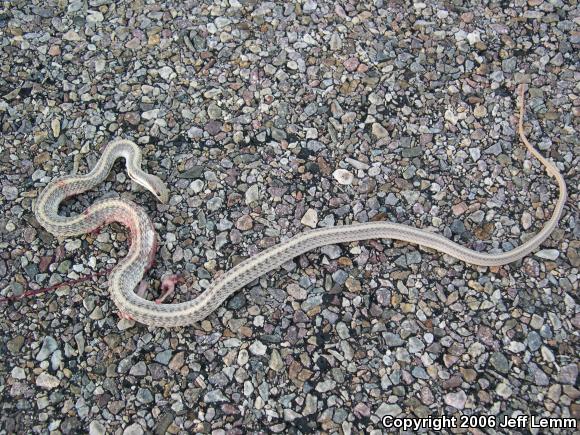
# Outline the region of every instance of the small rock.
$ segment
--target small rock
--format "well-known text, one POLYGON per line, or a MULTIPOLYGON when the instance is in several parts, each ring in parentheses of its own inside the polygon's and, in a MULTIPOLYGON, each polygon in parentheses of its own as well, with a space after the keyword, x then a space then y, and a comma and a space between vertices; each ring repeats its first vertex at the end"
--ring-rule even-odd
POLYGON ((560 253, 557 249, 544 249, 535 253, 535 256, 541 258, 549 260, 555 260, 559 257, 560 253))
POLYGON ((357 68, 359 66, 359 62, 357 58, 351 57, 344 62, 344 65, 347 71, 352 72, 354 72, 357 68))
POLYGON ((383 332, 382 336, 385 341, 385 344, 390 347, 397 347, 402 346, 405 342, 405 341, 401 339, 401 337, 397 334, 389 332, 383 332))
POLYGON ((539 334, 535 331, 531 331, 528 335, 527 340, 527 344, 530 350, 533 352, 537 351, 541 346, 542 342, 542 340, 539 334))
POLYGON ((259 193, 259 189, 257 184, 254 184, 247 189, 245 193, 245 201, 246 205, 249 205, 256 201, 258 201, 260 196, 259 193))
POLYGON ((36 361, 44 361, 58 348, 58 344, 54 338, 50 336, 46 336, 43 341, 43 343, 40 350, 36 356, 36 361))
POLYGON ((372 126, 372 132, 374 136, 378 139, 381 139, 389 137, 389 134, 387 130, 380 124, 375 122, 372 126))
POLYGON ((495 390, 498 395, 505 399, 509 398, 512 394, 513 392, 511 387, 507 384, 502 382, 503 383, 498 384, 498 385, 495 390))
POLYGON ((203 137, 203 130, 197 127, 194 126, 189 129, 188 128, 187 134, 189 138, 194 139, 199 139, 203 137))
POLYGON ((215 103, 213 102, 211 103, 210 103, 207 110, 208 112, 209 117, 214 120, 219 119, 222 117, 222 112, 221 108, 215 103))
POLYGON ((324 393, 334 389, 336 386, 336 382, 333 380, 329 379, 324 381, 320 382, 316 385, 316 391, 321 392, 319 393, 324 393))
POLYGON ((208 122, 205 126, 205 131, 210 134, 210 135, 215 136, 221 132, 222 127, 222 123, 216 120, 213 120, 208 122))
POLYGON ((42 372, 36 379, 36 385, 42 388, 51 389, 58 387, 60 382, 58 378, 45 372, 42 372))
POLYGON ((306 211, 301 220, 302 224, 311 228, 316 228, 316 227, 318 223, 318 216, 317 211, 311 208, 306 211))
POLYGON ((60 46, 56 45, 51 45, 50 49, 48 50, 48 54, 51 56, 58 56, 62 53, 61 52, 60 46))
POLYGON ((509 362, 507 358, 502 353, 498 352, 494 352, 491 356, 490 358, 490 362, 493 367, 500 372, 505 374, 508 373, 509 369, 509 362))
POLYGON ((530 213, 526 211, 522 214, 521 220, 522 228, 525 230, 529 229, 531 227, 532 223, 532 217, 530 213))
POLYGON ((460 410, 464 409, 465 404, 467 400, 467 395, 462 389, 458 392, 454 393, 449 393, 444 396, 444 402, 448 405, 460 410))
POLYGON ((18 198, 18 191, 17 187, 13 186, 4 186, 2 189, 2 193, 5 198, 10 201, 12 201, 18 198))
POLYGON ((475 31, 473 32, 468 33, 466 37, 471 46, 472 45, 473 45, 477 43, 477 42, 481 42, 480 33, 477 31, 475 31))
POLYGON ((136 398, 139 402, 144 404, 153 402, 154 398, 150 390, 146 388, 139 388, 139 389, 136 395, 136 398))
POLYGON ((227 402, 228 400, 220 390, 210 390, 205 394, 204 398, 204 402, 209 403, 223 402, 227 402))
POLYGON ((140 48, 142 44, 141 43, 140 39, 136 37, 134 37, 125 44, 125 47, 129 49, 136 49, 140 48))
POLYGON ((317 2, 313 0, 306 0, 304 3, 302 8, 304 12, 310 13, 311 12, 315 11, 317 8, 317 2))
POLYGON ((382 403, 377 410, 376 413, 379 418, 381 418, 387 415, 395 417, 401 414, 402 413, 402 409, 399 405, 395 404, 382 403))
POLYGON ((172 68, 168 66, 165 66, 157 70, 159 74, 164 80, 167 80, 171 78, 171 76, 174 72, 172 68))
POLYGON ((350 172, 344 169, 338 169, 333 172, 333 176, 338 183, 342 185, 351 185, 354 179, 354 175, 350 172))
POLYGON ((240 230, 241 231, 245 231, 249 230, 253 228, 253 220, 251 216, 247 215, 243 215, 237 220, 235 224, 236 228, 240 230))
POLYGON ((178 371, 184 365, 185 361, 185 354, 184 352, 180 352, 173 356, 173 357, 169 363, 168 367, 174 371, 178 371))
POLYGON ((87 13, 86 19, 87 23, 91 23, 93 24, 98 23, 104 21, 104 17, 102 13, 98 11, 89 10, 87 13))
POLYGON ((249 349, 251 353, 261 356, 261 355, 265 355, 267 348, 263 343, 258 340, 256 340, 250 345, 249 349))
POLYGON ((559 376, 559 382, 563 384, 575 385, 578 374, 578 367, 576 363, 572 363, 561 368, 559 376))
POLYGON ((98 421, 97 420, 93 420, 89 425, 89 435, 105 435, 106 433, 106 429, 104 425, 98 421))
POLYGON ((487 110, 484 105, 479 105, 475 107, 474 112, 473 112, 475 117, 479 119, 484 118, 487 114, 487 110))
POLYGON ((14 367, 11 372, 11 374, 12 378, 17 379, 24 379, 26 378, 26 374, 23 368, 19 367, 14 367))
POLYGON ((270 368, 275 371, 279 371, 283 369, 284 367, 284 363, 279 353, 275 348, 272 352, 270 360, 269 365, 270 368))
POLYGON ((342 41, 338 33, 333 33, 330 40, 330 49, 334 51, 340 50, 342 47, 342 41))
POLYGON ((126 427, 123 432, 123 435, 142 435, 145 433, 144 432, 140 425, 136 423, 126 427))
POLYGON ((60 120, 57 118, 53 118, 51 122, 51 127, 53 135, 54 138, 58 138, 60 134, 61 125, 60 124, 60 120))
POLYGON ((68 41, 74 42, 81 41, 82 39, 79 35, 78 33, 71 29, 72 30, 67 31, 62 37, 63 40, 68 41))
POLYGON ((154 361, 158 362, 163 365, 167 365, 172 357, 172 353, 173 353, 171 349, 167 349, 157 354, 154 361))
POLYGON ((223 200, 220 196, 216 196, 207 201, 206 205, 208 210, 211 211, 215 211, 219 210, 222 206, 223 204, 223 200))
POLYGON ((129 373, 130 375, 135 376, 145 376, 147 372, 147 367, 144 361, 139 361, 134 365, 130 368, 129 373))
POLYGON ((412 337, 410 338, 409 339, 409 352, 413 354, 421 352, 425 347, 424 343, 419 339, 416 337, 412 337))
POLYGON ((147 120, 157 119, 159 115, 160 111, 160 109, 151 109, 153 110, 146 111, 142 113, 142 118, 146 119, 147 120))
POLYGON ((469 151, 471 157, 474 162, 477 162, 479 159, 481 155, 481 151, 480 148, 470 148, 469 151))

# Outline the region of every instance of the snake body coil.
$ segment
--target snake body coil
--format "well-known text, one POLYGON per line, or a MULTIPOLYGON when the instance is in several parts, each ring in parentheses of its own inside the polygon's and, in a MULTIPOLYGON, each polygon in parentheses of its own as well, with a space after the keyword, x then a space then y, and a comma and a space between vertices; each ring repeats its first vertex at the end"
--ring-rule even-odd
POLYGON ((470 264, 485 266, 494 266, 507 264, 523 258, 539 246, 555 228, 561 216, 566 199, 566 184, 558 169, 534 149, 525 137, 523 129, 523 85, 521 91, 519 123, 519 136, 528 149, 544 166, 547 172, 556 179, 560 192, 553 214, 542 229, 530 239, 511 251, 499 253, 481 253, 462 246, 440 235, 405 225, 387 222, 372 222, 317 229, 299 234, 285 242, 267 249, 239 264, 214 281, 200 296, 190 301, 176 304, 156 304, 137 295, 135 291, 151 264, 157 248, 157 236, 150 219, 144 210, 131 202, 117 199, 107 199, 96 202, 80 215, 70 217, 58 215, 59 204, 66 198, 92 189, 106 178, 115 160, 121 157, 125 158, 129 177, 149 190, 162 202, 167 202, 169 193, 165 185, 160 179, 141 170, 141 151, 137 145, 127 140, 116 140, 108 144, 96 166, 89 174, 81 176, 68 176, 51 181, 40 194, 36 203, 35 211, 38 222, 57 237, 69 237, 84 234, 110 222, 118 222, 130 228, 132 242, 128 254, 112 271, 109 282, 112 299, 119 309, 136 320, 147 325, 169 327, 191 324, 208 316, 230 295, 254 280, 299 255, 325 245, 380 238, 396 239, 434 249, 470 264))

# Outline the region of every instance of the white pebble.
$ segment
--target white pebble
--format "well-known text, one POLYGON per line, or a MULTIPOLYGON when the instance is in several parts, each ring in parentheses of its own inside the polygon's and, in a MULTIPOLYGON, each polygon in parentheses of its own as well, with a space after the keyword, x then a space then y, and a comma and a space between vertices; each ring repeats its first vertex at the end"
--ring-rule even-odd
POLYGON ((554 260, 558 258, 560 254, 560 252, 556 249, 546 249, 539 251, 534 255, 538 257, 549 260, 554 260))
POLYGON ((250 352, 256 355, 263 355, 266 353, 267 347, 261 342, 257 340, 252 343, 249 348, 250 352))
POLYGON ((20 367, 14 367, 11 372, 11 376, 15 379, 24 379, 26 378, 26 374, 24 370, 20 367))
POLYGON ((60 382, 58 378, 45 372, 43 372, 37 377, 36 381, 36 385, 42 388, 51 389, 58 387, 58 386, 60 382))
POLYGON ((354 175, 350 172, 344 169, 338 169, 333 172, 333 176, 337 181, 339 184, 344 185, 351 185, 354 179, 354 175))
POLYGON ((317 211, 313 209, 308 209, 302 218, 300 222, 304 225, 315 229, 318 223, 318 216, 317 211))

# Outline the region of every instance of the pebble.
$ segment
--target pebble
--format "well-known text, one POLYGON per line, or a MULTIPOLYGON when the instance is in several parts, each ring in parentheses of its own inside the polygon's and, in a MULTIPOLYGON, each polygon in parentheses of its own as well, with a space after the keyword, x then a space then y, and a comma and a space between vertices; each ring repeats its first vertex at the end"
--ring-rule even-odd
POLYGON ((105 435, 106 433, 106 427, 100 422, 96 420, 93 420, 89 425, 89 435, 105 435))
POLYGON ((387 130, 380 124, 375 122, 372 126, 372 132, 374 136, 378 139, 388 138, 389 134, 387 130))
POLYGON ((317 384, 315 389, 320 393, 324 393, 333 390, 336 386, 336 382, 332 380, 327 379, 317 384))
POLYGON ((480 159, 481 155, 481 151, 480 148, 470 148, 469 151, 469 153, 473 161, 476 162, 480 159))
POLYGON ((130 368, 129 373, 130 375, 137 376, 145 376, 147 373, 147 367, 144 361, 138 361, 137 363, 130 368))
POLYGON ((463 410, 467 401, 467 395, 463 390, 459 390, 461 391, 446 394, 444 397, 444 401, 446 405, 451 406, 459 410, 463 410))
POLYGON ((505 355, 499 352, 493 352, 490 358, 490 362, 493 367, 498 371, 501 373, 508 373, 509 369, 509 362, 505 355))
POLYGON ((334 178, 339 184, 344 185, 351 185, 354 179, 354 175, 350 172, 344 169, 338 169, 333 172, 333 176, 334 178))
POLYGON ((359 65, 359 60, 354 57, 349 57, 344 63, 344 67, 345 67, 347 71, 352 72, 356 71, 356 70, 359 65))
POLYGON ((151 109, 153 110, 146 111, 141 114, 141 117, 146 120, 151 120, 156 119, 158 118, 160 113, 160 109, 151 109))
POLYGON ((72 30, 70 30, 63 34, 62 39, 66 41, 75 42, 81 41, 82 39, 79 34, 75 31, 71 29, 72 30))
POLYGON ((98 11, 90 10, 87 13, 86 19, 88 23, 94 24, 99 23, 104 21, 104 17, 102 13, 98 11))
POLYGON ((17 187, 13 186, 4 186, 2 189, 2 194, 5 198, 6 200, 11 201, 12 201, 18 198, 18 191, 17 187))
POLYGON ((578 367, 577 363, 573 363, 565 366, 561 367, 559 375, 559 381, 563 384, 575 385, 578 374, 578 367))
POLYGON ((269 363, 269 367, 273 370, 278 372, 282 370, 284 367, 284 363, 281 357, 279 352, 275 349, 274 349, 271 354, 270 362, 269 363))
POLYGON ((49 389, 53 389, 59 386, 60 382, 58 378, 52 375, 45 372, 42 372, 36 379, 36 385, 42 388, 49 389))
POLYGON ((171 359, 173 354, 173 350, 168 349, 158 353, 155 357, 155 361, 158 362, 163 365, 167 365, 171 359))
POLYGON ((398 405, 396 404, 392 404, 382 403, 378 408, 376 412, 376 414, 379 418, 383 418, 383 417, 388 415, 389 416, 395 417, 399 416, 402 412, 402 408, 398 405))
POLYGON ((20 367, 14 367, 11 372, 11 374, 12 378, 17 379, 24 379, 26 378, 26 374, 25 370, 20 367))
POLYGON ((167 80, 171 78, 174 73, 173 69, 172 68, 168 66, 165 66, 161 68, 157 71, 162 79, 167 80))
POLYGON ((316 210, 312 209, 308 209, 301 219, 302 224, 311 228, 316 228, 316 227, 318 223, 318 214, 316 210))
POLYGON ((536 257, 549 260, 555 260, 559 257, 560 253, 557 249, 543 249, 541 250, 536 252, 535 255, 536 257))
POLYGON ((537 351, 541 346, 542 342, 540 335, 536 332, 532 331, 528 334, 527 339, 527 344, 529 349, 533 352, 537 351))
POLYGON ((251 344, 249 348, 250 352, 254 354, 255 355, 265 355, 267 348, 263 343, 257 340, 251 344))
POLYGON ((221 391, 216 389, 217 390, 211 390, 207 392, 203 398, 204 402, 208 403, 227 402, 228 400, 221 391))
POLYGON ((513 391, 511 387, 506 383, 501 382, 496 388, 495 391, 498 395, 504 399, 506 399, 510 397, 513 393, 513 391))
POLYGON ((206 205, 208 210, 211 211, 216 211, 220 209, 222 207, 223 203, 223 199, 220 197, 214 197, 207 201, 206 205))
POLYGON ((237 220, 235 224, 236 228, 242 231, 247 231, 253 228, 253 219, 248 215, 243 215, 237 220))
POLYGON ((49 358, 52 353, 58 348, 58 344, 55 339, 51 336, 46 336, 43 340, 41 348, 39 352, 37 353, 36 358, 37 361, 43 361, 49 358))
POLYGON ((248 189, 245 194, 245 202, 248 206, 249 205, 259 200, 260 196, 258 185, 253 185, 248 188, 248 189))
POLYGON ((142 428, 139 424, 135 423, 134 423, 124 428, 126 429, 123 430, 123 435, 143 435, 144 433, 143 429, 142 428))

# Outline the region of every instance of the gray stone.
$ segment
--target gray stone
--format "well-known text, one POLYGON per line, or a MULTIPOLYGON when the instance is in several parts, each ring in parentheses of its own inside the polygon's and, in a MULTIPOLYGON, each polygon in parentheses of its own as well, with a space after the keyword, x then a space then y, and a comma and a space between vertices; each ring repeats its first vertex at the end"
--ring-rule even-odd
POLYGON ((448 405, 460 410, 464 409, 467 399, 466 393, 462 389, 461 391, 446 394, 444 397, 444 402, 448 405))
POLYGON ((154 399, 153 395, 149 389, 145 388, 139 388, 136 397, 139 402, 144 404, 153 402, 154 399))
POLYGON ((129 373, 130 375, 135 376, 145 376, 147 372, 147 367, 144 361, 139 361, 134 365, 130 368, 129 373))
POLYGON ((159 364, 167 365, 171 359, 173 353, 171 349, 167 349, 157 354, 155 358, 155 361, 161 363, 159 364))
POLYGON ((509 370, 509 362, 505 355, 499 352, 493 352, 490 358, 490 364, 498 371, 504 374, 507 374, 509 370))
POLYGON ((44 339, 40 350, 36 356, 36 361, 43 361, 49 358, 52 353, 58 348, 58 344, 54 338, 50 336, 46 336, 44 339))
POLYGON ((406 342, 397 334, 396 334, 388 332, 383 332, 382 336, 385 341, 385 344, 390 347, 396 347, 401 346, 406 342))

